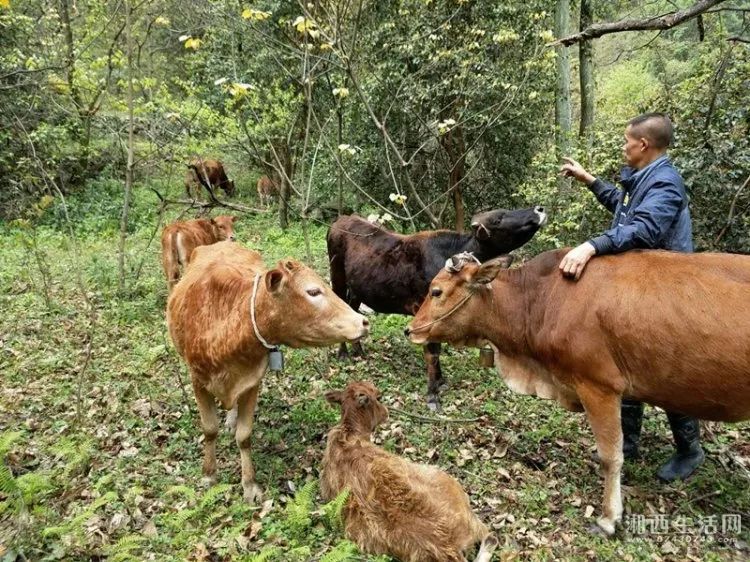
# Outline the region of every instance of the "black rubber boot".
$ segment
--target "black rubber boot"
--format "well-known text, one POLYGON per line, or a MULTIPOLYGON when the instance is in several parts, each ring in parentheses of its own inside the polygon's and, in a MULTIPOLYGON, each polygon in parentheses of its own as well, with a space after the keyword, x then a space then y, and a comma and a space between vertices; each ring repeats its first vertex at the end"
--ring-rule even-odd
POLYGON ((623 455, 625 459, 636 459, 639 455, 639 450, 638 446, 642 424, 644 406, 643 403, 632 400, 623 399, 621 405, 621 424, 623 435, 623 455))
POLYGON ((667 412, 669 422, 674 438, 676 451, 666 464, 661 467, 657 473, 658 478, 666 482, 671 482, 678 479, 684 480, 694 472, 704 461, 705 455, 700 443, 700 425, 698 420, 679 413, 667 412))

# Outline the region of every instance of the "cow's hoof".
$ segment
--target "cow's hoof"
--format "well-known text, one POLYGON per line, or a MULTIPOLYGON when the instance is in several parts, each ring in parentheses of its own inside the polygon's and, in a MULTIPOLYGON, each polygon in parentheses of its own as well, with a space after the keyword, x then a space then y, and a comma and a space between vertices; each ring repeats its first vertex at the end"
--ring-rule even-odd
POLYGON ((615 533, 615 521, 603 517, 599 517, 597 521, 596 525, 592 525, 590 529, 591 533, 597 535, 609 537, 613 536, 615 533))
POLYGON ((436 396, 432 395, 428 397, 427 405, 430 410, 435 413, 439 413, 441 410, 441 406, 439 400, 436 396))
POLYGON ((244 492, 243 497, 246 502, 253 505, 260 503, 263 494, 262 490, 258 484, 254 482, 247 485, 243 485, 244 492))

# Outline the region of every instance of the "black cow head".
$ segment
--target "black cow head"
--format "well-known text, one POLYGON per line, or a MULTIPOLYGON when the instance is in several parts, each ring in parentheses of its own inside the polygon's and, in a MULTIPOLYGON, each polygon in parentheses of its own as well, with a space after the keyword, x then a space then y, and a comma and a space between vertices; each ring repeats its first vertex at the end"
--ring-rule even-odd
POLYGON ((473 236, 478 242, 483 254, 494 256, 508 253, 518 248, 530 240, 537 231, 546 221, 547 216, 543 207, 537 206, 527 209, 509 210, 499 209, 478 213, 472 218, 471 225, 473 236))

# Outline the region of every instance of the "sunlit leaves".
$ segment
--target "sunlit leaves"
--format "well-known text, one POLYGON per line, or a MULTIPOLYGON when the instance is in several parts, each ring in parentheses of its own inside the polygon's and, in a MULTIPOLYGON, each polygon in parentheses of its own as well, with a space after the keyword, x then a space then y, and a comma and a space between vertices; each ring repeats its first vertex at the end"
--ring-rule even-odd
POLYGON ((303 16, 298 16, 293 22, 292 24, 297 31, 302 34, 306 34, 315 39, 319 36, 320 32, 317 25, 314 21, 303 16))
POLYGON ((250 8, 245 8, 241 14, 242 18, 253 21, 263 21, 267 19, 272 15, 271 12, 262 11, 250 8))
POLYGON ((390 201, 394 202, 398 205, 405 205, 407 198, 407 196, 401 194, 391 193, 389 196, 390 201))
POLYGON ((340 98, 344 98, 348 96, 349 92, 348 88, 342 87, 338 88, 334 88, 332 91, 333 95, 340 98))

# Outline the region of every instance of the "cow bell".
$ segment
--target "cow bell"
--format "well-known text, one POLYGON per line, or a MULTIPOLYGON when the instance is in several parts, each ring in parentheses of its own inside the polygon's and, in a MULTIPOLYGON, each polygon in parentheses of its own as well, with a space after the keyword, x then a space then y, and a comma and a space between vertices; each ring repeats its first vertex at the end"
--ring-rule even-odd
POLYGON ((485 347, 480 349, 480 353, 479 357, 480 361, 480 366, 486 368, 492 368, 494 365, 494 350, 489 347, 485 347))
POLYGON ((276 348, 269 351, 269 370, 281 372, 283 369, 284 364, 283 355, 280 349, 276 348))

